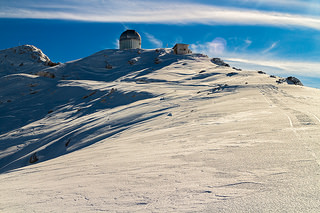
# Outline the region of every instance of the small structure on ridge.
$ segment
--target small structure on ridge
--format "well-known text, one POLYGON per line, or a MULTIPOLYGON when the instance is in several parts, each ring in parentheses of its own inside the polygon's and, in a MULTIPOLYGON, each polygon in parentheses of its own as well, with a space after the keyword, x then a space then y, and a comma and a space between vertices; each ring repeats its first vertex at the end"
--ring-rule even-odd
POLYGON ((173 48, 175 54, 179 55, 183 55, 188 54, 193 52, 189 49, 189 45, 187 44, 177 43, 173 48))
POLYGON ((126 30, 126 31, 122 33, 119 40, 119 44, 120 50, 131 49, 141 49, 141 38, 139 34, 139 33, 134 30, 126 30))

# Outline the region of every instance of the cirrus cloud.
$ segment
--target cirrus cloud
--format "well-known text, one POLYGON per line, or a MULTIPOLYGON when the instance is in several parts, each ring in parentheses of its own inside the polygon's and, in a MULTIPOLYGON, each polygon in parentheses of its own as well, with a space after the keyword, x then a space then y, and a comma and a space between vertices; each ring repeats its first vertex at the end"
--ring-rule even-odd
POLYGON ((253 55, 246 55, 246 57, 240 58, 227 57, 224 59, 230 63, 241 68, 248 69, 256 69, 263 68, 271 73, 279 75, 295 75, 311 77, 320 77, 320 62, 309 61, 295 60, 297 61, 291 60, 282 60, 271 58, 259 58, 253 55))
POLYGON ((146 37, 149 41, 149 42, 153 44, 155 48, 159 48, 163 47, 163 42, 156 38, 155 37, 155 36, 149 33, 146 32, 144 33, 146 37))
POLYGON ((183 3, 176 1, 160 1, 156 2, 152 1, 144 0, 131 1, 127 0, 120 1, 102 0, 80 1, 68 0, 54 0, 49 2, 37 0, 36 1, 26 0, 25 1, 19 0, 15 1, 3 0, 0 4, 0 18, 23 18, 46 19, 60 19, 97 22, 154 23, 181 24, 198 23, 212 25, 264 25, 286 27, 305 27, 320 30, 320 17, 276 12, 264 11, 231 7, 227 7, 215 6, 211 4, 189 3, 183 3))

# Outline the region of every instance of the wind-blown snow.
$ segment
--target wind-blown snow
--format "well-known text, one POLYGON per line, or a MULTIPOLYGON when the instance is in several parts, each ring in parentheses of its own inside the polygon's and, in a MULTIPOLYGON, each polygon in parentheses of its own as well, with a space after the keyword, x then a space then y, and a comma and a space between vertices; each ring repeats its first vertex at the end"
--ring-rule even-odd
POLYGON ((99 211, 120 212, 318 212, 320 204, 320 186, 319 182, 320 162, 319 130, 320 124, 320 90, 294 85, 289 85, 282 79, 259 72, 247 71, 214 64, 212 60, 201 54, 174 55, 170 49, 145 50, 104 50, 83 59, 54 66, 48 66, 49 58, 35 48, 17 55, 17 51, 31 46, 23 46, 16 48, 0 51, 0 176, 0 212, 95 212, 99 211), (34 52, 39 52, 39 58, 30 57, 34 52))

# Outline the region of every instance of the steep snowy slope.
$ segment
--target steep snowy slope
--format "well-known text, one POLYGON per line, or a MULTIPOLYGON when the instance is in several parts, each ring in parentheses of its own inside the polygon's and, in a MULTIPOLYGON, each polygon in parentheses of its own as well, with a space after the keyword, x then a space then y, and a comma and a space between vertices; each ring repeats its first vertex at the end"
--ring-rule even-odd
POLYGON ((35 74, 39 71, 45 68, 45 67, 59 65, 51 61, 41 50, 34 46, 30 45, 24 45, 0 51, 0 76, 11 74, 22 73, 35 74))
POLYGON ((24 70, 2 70, 0 98, 0 187, 2 191, 0 198, 0 212, 95 212, 100 211, 123 212, 296 212, 318 212, 320 204, 320 135, 320 94, 319 90, 301 86, 287 84, 286 80, 255 71, 242 71, 225 66, 200 54, 193 54, 182 56, 174 55, 170 49, 152 50, 105 50, 79 60, 51 67, 37 63, 24 70), (41 71, 46 77, 35 75, 41 71))

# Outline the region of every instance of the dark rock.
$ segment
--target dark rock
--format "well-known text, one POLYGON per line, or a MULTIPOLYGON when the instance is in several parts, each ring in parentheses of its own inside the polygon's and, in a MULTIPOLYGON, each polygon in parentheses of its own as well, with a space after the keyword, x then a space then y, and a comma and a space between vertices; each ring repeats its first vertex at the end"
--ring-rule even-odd
POLYGON ((47 64, 47 66, 53 67, 54 66, 60 65, 59 61, 58 63, 57 63, 50 61, 48 61, 47 64))
POLYGON ((276 82, 279 84, 281 84, 285 82, 289 83, 287 84, 296 85, 303 86, 302 82, 297 78, 296 77, 290 76, 290 77, 278 79, 276 82))
POLYGON ((217 87, 216 87, 212 89, 211 88, 211 92, 210 90, 211 94, 215 92, 218 92, 223 90, 229 86, 226 84, 218 84, 217 87))
POLYGON ((287 80, 283 78, 281 78, 277 80, 276 83, 281 84, 287 80))
POLYGON ((242 69, 234 67, 231 67, 234 69, 238 71, 242 71, 242 69))
POLYGON ((155 58, 154 61, 155 64, 160 64, 162 62, 160 58, 155 58))
POLYGON ((239 73, 233 72, 226 74, 226 76, 230 77, 238 74, 239 73))
POLYGON ((223 66, 230 67, 230 65, 224 62, 222 59, 218 58, 213 58, 212 57, 211 62, 219 66, 223 66))
POLYGON ((65 143, 65 147, 68 147, 71 140, 72 139, 67 139, 69 140, 65 143))
POLYGON ((300 85, 298 86, 303 86, 302 82, 297 78, 292 76, 286 78, 286 82, 289 84, 300 85))
POLYGON ((29 162, 30 163, 34 163, 38 161, 39 160, 36 154, 36 152, 30 157, 29 162))
POLYGON ((258 71, 259 74, 266 74, 266 73, 262 71, 258 71))
POLYGON ((37 74, 38 76, 43 77, 51 78, 55 78, 55 75, 52 73, 45 71, 39 71, 37 74))

